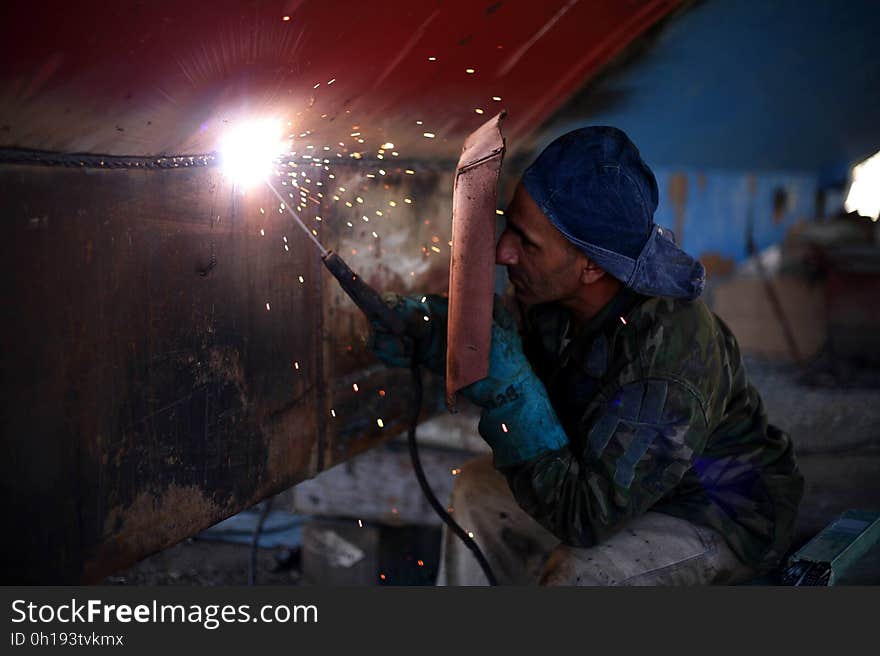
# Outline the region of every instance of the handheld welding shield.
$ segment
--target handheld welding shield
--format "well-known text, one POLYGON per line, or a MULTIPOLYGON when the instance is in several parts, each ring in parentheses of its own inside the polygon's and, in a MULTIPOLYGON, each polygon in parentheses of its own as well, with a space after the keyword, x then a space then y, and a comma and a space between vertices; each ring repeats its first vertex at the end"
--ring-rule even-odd
POLYGON ((450 265, 446 373, 446 404, 453 412, 457 391, 488 376, 492 329, 495 255, 495 228, 498 180, 505 147, 500 125, 507 112, 502 111, 471 134, 465 141, 457 167, 454 186, 452 228, 452 255, 450 265))

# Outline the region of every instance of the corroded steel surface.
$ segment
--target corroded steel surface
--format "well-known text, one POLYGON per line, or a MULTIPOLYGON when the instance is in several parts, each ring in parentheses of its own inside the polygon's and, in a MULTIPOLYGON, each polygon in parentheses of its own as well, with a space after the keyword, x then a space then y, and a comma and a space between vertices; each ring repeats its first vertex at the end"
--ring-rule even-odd
POLYGON ((456 391, 488 375, 491 335, 495 256, 495 216, 498 179, 505 147, 500 125, 504 115, 503 111, 485 123, 466 140, 458 163, 453 194, 452 249, 449 284, 449 307, 447 336, 446 401, 449 408, 454 409, 456 391))
MULTIPOLYGON (((287 216, 278 213, 267 189, 235 194, 216 168, 158 171, 99 171, 7 166, 0 168, 0 214, 4 219, 0 256, 7 290, 0 353, 0 414, 4 443, 0 480, 4 515, 16 531, 3 545, 3 582, 94 582, 365 449, 401 430, 411 407, 409 372, 386 370, 366 350, 367 322, 324 270, 316 250, 287 216)), ((418 244, 448 238, 448 226, 427 225, 416 216, 433 206, 426 200, 423 207, 385 213, 383 228, 401 239, 391 258, 367 230, 346 228, 347 206, 330 202, 309 214, 323 213, 322 237, 379 289, 443 291, 448 254, 424 253, 418 244)), ((428 198, 437 183, 447 190, 449 175, 388 176, 384 186, 367 187, 363 169, 337 168, 337 179, 372 203, 419 193, 428 198)), ((442 405, 442 391, 429 380, 427 413, 442 405)))

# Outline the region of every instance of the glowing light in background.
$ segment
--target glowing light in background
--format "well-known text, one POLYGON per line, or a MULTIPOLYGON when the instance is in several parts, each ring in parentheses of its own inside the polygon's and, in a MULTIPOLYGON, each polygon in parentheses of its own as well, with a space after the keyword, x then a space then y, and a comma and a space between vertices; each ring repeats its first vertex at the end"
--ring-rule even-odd
POLYGON ((880 217, 880 151, 853 168, 851 186, 845 202, 847 212, 856 212, 862 216, 868 217, 875 221, 880 217))
POLYGON ((282 126, 280 120, 266 119, 242 122, 232 127, 223 137, 220 144, 220 160, 225 175, 243 190, 265 179, 273 170, 276 159, 288 150, 287 144, 282 135, 282 126))

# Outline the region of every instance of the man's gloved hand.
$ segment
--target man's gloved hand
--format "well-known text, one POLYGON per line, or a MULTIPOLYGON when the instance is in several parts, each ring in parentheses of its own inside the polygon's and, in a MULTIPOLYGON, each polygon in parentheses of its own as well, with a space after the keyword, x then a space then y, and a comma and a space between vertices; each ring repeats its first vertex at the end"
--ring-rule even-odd
POLYGON ((448 300, 436 295, 405 296, 389 293, 383 295, 383 299, 403 320, 406 327, 406 337, 391 335, 383 326, 374 324, 368 345, 375 355, 389 367, 409 368, 414 363, 426 367, 438 375, 445 375, 446 347, 446 332, 448 309, 448 300))
POLYGON ((532 369, 524 353, 514 320, 496 296, 493 311, 493 323, 489 373, 487 377, 463 389, 462 393, 474 403, 484 408, 479 425, 479 432, 493 450, 495 467, 520 463, 531 459, 543 452, 558 450, 568 444, 568 439, 549 401, 545 387, 532 369))

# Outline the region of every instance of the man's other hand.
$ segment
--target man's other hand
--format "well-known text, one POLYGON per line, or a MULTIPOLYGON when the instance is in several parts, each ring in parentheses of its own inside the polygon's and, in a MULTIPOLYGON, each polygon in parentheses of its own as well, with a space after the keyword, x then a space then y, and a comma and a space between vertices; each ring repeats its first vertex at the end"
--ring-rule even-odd
POLYGON ((385 364, 390 367, 408 368, 414 364, 427 367, 435 373, 442 375, 445 371, 446 343, 446 322, 448 310, 448 303, 446 299, 436 295, 405 296, 389 293, 383 295, 383 299, 403 321, 407 331, 404 336, 393 335, 383 326, 374 323, 368 345, 375 355, 385 364))

